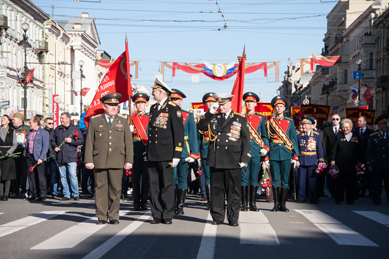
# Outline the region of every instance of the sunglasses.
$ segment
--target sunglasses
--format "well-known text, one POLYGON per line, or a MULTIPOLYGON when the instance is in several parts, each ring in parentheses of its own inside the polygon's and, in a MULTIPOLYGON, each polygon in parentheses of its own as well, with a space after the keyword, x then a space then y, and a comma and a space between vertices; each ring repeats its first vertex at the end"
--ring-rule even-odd
POLYGON ((332 120, 334 121, 335 120, 339 121, 341 119, 337 118, 333 118, 332 120))
POLYGON ((46 123, 49 125, 53 125, 55 123, 52 122, 50 123, 46 123))

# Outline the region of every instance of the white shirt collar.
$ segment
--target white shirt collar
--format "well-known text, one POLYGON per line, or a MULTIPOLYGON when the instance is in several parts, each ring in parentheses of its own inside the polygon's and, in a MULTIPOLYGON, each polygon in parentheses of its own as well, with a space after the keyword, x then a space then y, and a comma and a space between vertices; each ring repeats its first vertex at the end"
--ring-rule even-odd
POLYGON ((162 106, 165 102, 168 97, 166 97, 166 98, 159 102, 159 104, 162 108, 162 106))
MULTIPOLYGON (((109 122, 109 117, 111 117, 111 116, 109 116, 106 114, 105 113, 106 121, 109 122)), ((115 116, 112 116, 112 118, 113 119, 115 116)))
POLYGON ((231 109, 229 112, 225 113, 225 118, 227 119, 230 114, 232 111, 231 109))

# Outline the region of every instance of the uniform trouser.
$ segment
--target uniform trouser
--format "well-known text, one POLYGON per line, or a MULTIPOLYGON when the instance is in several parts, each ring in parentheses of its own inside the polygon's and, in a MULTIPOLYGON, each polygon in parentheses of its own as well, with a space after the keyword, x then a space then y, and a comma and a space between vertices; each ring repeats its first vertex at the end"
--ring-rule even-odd
POLYGON ((242 168, 242 180, 241 185, 244 186, 248 186, 248 185, 250 181, 250 186, 257 186, 259 171, 260 173, 260 168, 261 164, 260 163, 261 159, 260 155, 259 157, 251 157, 250 161, 247 166, 246 169, 248 171, 248 175, 242 168))
POLYGON ((153 218, 157 220, 172 220, 174 213, 174 175, 173 168, 169 165, 170 161, 162 162, 152 162, 148 161, 148 168, 151 199, 151 209, 153 218))
POLYGON ((205 173, 204 167, 202 170, 203 173, 200 175, 199 180, 199 181, 201 192, 202 197, 207 197, 206 194, 206 186, 205 181, 206 183, 206 177, 204 171, 205 173))
POLYGON ((356 173, 355 171, 349 172, 344 172, 340 171, 339 176, 336 180, 335 199, 336 202, 343 202, 344 198, 344 194, 346 190, 346 199, 347 203, 354 203, 355 199, 356 186, 357 180, 356 173))
POLYGON ((44 162, 45 166, 45 171, 48 185, 50 186, 51 192, 52 195, 56 195, 58 194, 58 190, 59 174, 57 165, 56 161, 52 158, 49 158, 48 161, 46 161, 44 162))
POLYGON ((230 222, 238 221, 240 208, 241 190, 241 168, 233 169, 216 169, 212 167, 210 169, 210 191, 211 195, 210 210, 211 215, 214 221, 220 222, 224 222, 225 212, 225 193, 227 196, 227 220, 230 222))
POLYGON ((384 181, 384 185, 386 193, 387 200, 389 203, 389 169, 377 170, 379 169, 373 169, 372 173, 373 191, 373 202, 376 203, 380 203, 381 201, 382 187, 382 181, 384 181))
MULTIPOLYGON (((28 179, 28 171, 26 161, 27 160, 23 157, 19 158, 15 158, 15 165, 16 179, 12 180, 11 183, 11 191, 12 193, 17 195, 19 192, 19 188, 21 185, 21 191, 22 195, 26 193, 29 188, 28 179)), ((19 151, 14 151, 17 152, 19 151)))
POLYGON ((205 175, 205 185, 210 185, 210 167, 206 165, 207 161, 207 159, 201 158, 202 168, 203 168, 203 172, 205 175))
POLYGON ((142 177, 142 184, 146 184, 147 185, 149 184, 148 167, 148 162, 144 161, 143 157, 141 156, 134 156, 133 172, 134 182, 135 184, 139 184, 140 186, 140 181, 142 177))
POLYGON ((174 174, 174 185, 177 186, 178 189, 187 189, 187 177, 189 166, 190 165, 186 162, 185 161, 186 158, 181 158, 177 166, 178 167, 173 168, 174 174))
POLYGON ((96 215, 99 220, 119 220, 120 195, 122 178, 123 169, 95 169, 94 173, 95 181, 95 195, 96 211, 96 215))
POLYGON ((319 199, 320 195, 324 193, 325 177, 325 173, 324 171, 320 174, 322 175, 317 174, 316 179, 316 194, 319 199))
POLYGON ((280 161, 270 160, 270 168, 273 181, 272 186, 276 188, 280 186, 280 177, 281 179, 281 188, 288 188, 288 179, 291 162, 290 158, 289 159, 280 161))
POLYGON ((316 172, 315 174, 316 167, 314 166, 300 166, 298 170, 298 179, 299 183, 298 188, 298 200, 302 201, 306 201, 307 195, 310 202, 317 202, 318 200, 316 194, 316 172))
POLYGON ((36 166, 32 172, 30 170, 31 167, 37 164, 37 162, 32 156, 28 156, 26 162, 29 169, 28 168, 28 173, 29 189, 30 193, 33 198, 37 197, 37 185, 38 183, 39 191, 39 197, 45 198, 47 193, 47 181, 45 175, 45 167, 44 163, 42 163, 36 166))

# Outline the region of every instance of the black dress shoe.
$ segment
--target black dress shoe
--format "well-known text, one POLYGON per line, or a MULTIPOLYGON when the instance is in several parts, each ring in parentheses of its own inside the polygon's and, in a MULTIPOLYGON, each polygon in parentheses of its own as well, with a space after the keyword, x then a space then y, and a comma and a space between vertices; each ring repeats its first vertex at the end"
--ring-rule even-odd
POLYGON ((212 225, 220 225, 223 223, 219 221, 214 221, 213 220, 212 225))
POLYGON ((37 201, 45 201, 47 199, 44 197, 39 197, 38 196, 37 201))
POLYGON ((163 223, 164 224, 168 224, 168 225, 172 224, 172 220, 170 219, 168 220, 163 220, 162 224, 163 223))
POLYGON ((313 204, 319 204, 319 202, 317 201, 313 201, 309 203, 313 204))
POLYGON ((74 197, 75 202, 76 201, 79 201, 81 199, 79 198, 81 197, 78 196, 74 197))
POLYGON ((113 219, 115 220, 110 220, 109 223, 114 225, 118 225, 120 223, 119 220, 117 220, 113 219))
POLYGON ((62 201, 69 201, 70 199, 71 198, 63 197, 59 200, 62 201))
POLYGON ((152 224, 160 224, 161 222, 161 220, 159 219, 154 219, 149 223, 152 224))
POLYGON ((107 224, 107 221, 105 220, 98 220, 97 225, 100 225, 107 224))
POLYGON ((233 227, 239 226, 238 222, 234 221, 230 222, 229 223, 230 226, 235 226, 233 227))
POLYGON ((4 196, 2 200, 4 201, 8 201, 8 197, 6 196, 4 196))
POLYGON ((29 197, 28 199, 29 201, 33 201, 36 200, 36 197, 29 197))
POLYGON ((298 200, 297 203, 304 203, 306 202, 302 200, 298 200))

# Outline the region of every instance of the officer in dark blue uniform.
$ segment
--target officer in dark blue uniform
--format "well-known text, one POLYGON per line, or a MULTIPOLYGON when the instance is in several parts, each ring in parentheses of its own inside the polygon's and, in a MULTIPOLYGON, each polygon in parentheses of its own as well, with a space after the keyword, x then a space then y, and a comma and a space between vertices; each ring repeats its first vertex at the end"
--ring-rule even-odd
MULTIPOLYGON (((187 176, 189 168, 189 163, 194 163, 200 156, 198 149, 197 136, 197 132, 196 125, 194 119, 193 114, 187 111, 182 110, 182 115, 184 130, 184 142, 180 160, 178 164, 174 169, 174 180, 176 196, 177 201, 176 202, 175 214, 184 214, 184 204, 187 192, 187 176)), ((186 96, 184 93, 177 89, 172 89, 172 93, 170 95, 170 99, 176 104, 181 107, 183 100, 186 96)))
POLYGON ((316 194, 316 170, 318 163, 322 163, 324 162, 322 145, 319 133, 312 129, 312 124, 315 124, 314 119, 306 115, 302 115, 302 122, 303 132, 299 132, 297 135, 297 139, 299 147, 299 159, 296 164, 298 168, 298 197, 297 202, 301 203, 305 202, 307 196, 311 203, 318 204, 319 200, 316 194))
MULTIPOLYGON (((203 170, 204 176, 202 176, 205 181, 205 187, 207 203, 207 209, 211 208, 210 207, 210 199, 211 201, 210 192, 210 170, 209 166, 206 165, 207 161, 209 142, 209 135, 208 131, 200 130, 198 130, 198 139, 199 149, 201 156, 201 163, 203 170)), ((214 97, 215 93, 211 92, 210 92, 208 93, 207 93, 203 96, 202 101, 206 106, 208 110, 210 109, 212 105, 216 102, 216 98, 214 97)))

